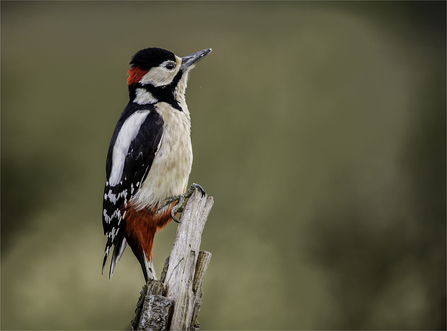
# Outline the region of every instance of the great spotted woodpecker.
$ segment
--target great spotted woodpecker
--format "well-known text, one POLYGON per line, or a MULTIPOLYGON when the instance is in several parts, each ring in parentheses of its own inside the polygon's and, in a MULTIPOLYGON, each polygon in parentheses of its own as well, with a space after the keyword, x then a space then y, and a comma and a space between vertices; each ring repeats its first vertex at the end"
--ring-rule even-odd
POLYGON ((128 243, 141 265, 146 282, 155 276, 152 260, 152 250, 155 233, 166 225, 173 218, 180 207, 174 203, 183 200, 191 170, 193 157, 190 135, 191 120, 185 97, 188 75, 195 63, 211 52, 210 48, 181 58, 169 51, 157 48, 146 48, 136 53, 131 60, 127 82, 130 100, 118 120, 109 145, 106 164, 106 180, 103 207, 103 224, 104 232, 107 236, 102 269, 113 246, 115 246, 111 258, 109 277, 111 279, 117 262, 128 243))

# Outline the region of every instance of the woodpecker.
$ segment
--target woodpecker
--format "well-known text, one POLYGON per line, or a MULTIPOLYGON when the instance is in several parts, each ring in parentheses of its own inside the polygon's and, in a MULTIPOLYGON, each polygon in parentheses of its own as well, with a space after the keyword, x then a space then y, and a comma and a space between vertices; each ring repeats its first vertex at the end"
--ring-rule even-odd
POLYGON ((102 270, 113 247, 110 264, 109 279, 112 278, 115 266, 128 244, 141 265, 146 282, 156 276, 152 261, 152 250, 155 233, 169 223, 181 209, 184 199, 189 196, 196 186, 204 192, 199 185, 193 184, 187 192, 187 186, 193 159, 192 147, 190 135, 191 129, 191 120, 185 97, 188 75, 197 62, 210 53, 212 49, 206 49, 181 58, 169 51, 158 48, 147 48, 139 51, 131 58, 127 81, 130 100, 118 120, 111 139, 106 159, 106 180, 105 184, 102 219, 106 243, 102 270))

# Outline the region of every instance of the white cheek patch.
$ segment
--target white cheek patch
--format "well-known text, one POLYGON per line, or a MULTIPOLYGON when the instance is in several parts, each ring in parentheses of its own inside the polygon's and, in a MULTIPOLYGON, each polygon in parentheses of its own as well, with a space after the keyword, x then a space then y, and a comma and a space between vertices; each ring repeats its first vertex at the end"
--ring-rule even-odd
POLYGON ((113 187, 119 183, 121 179, 127 152, 132 141, 134 140, 138 133, 142 124, 147 117, 150 112, 149 110, 145 110, 136 112, 129 117, 123 124, 115 142, 113 150, 112 161, 112 167, 111 174, 109 180, 109 185, 113 187))
POLYGON ((153 104, 159 101, 149 92, 144 89, 140 88, 137 88, 136 91, 136 96, 134 100, 134 102, 141 105, 148 104, 153 104))
POLYGON ((165 66, 167 63, 172 61, 166 61, 156 67, 151 68, 140 80, 139 83, 144 84, 148 84, 152 85, 156 87, 168 85, 172 82, 174 78, 180 69, 180 65, 177 60, 177 64, 175 70, 168 70, 165 66))

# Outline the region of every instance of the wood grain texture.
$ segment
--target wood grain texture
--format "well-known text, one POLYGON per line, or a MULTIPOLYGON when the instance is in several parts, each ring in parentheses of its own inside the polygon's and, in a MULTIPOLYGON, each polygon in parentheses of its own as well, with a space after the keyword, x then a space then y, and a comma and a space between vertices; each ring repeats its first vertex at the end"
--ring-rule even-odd
POLYGON ((171 254, 164 284, 167 288, 166 297, 174 301, 174 309, 170 327, 171 330, 189 330, 197 297, 193 291, 193 284, 199 250, 201 241, 201 237, 206 221, 214 202, 212 197, 202 196, 200 191, 196 189, 186 205, 182 215, 181 222, 178 227, 171 254))
POLYGON ((147 284, 143 286, 140 297, 137 304, 136 315, 132 323, 132 331, 153 330, 197 330, 201 324, 196 320, 202 304, 202 287, 203 279, 211 258, 212 254, 204 251, 199 251, 202 233, 209 214, 214 202, 213 198, 206 195, 202 196, 200 190, 196 189, 188 201, 183 211, 174 241, 170 256, 166 259, 160 280, 149 280, 147 284))

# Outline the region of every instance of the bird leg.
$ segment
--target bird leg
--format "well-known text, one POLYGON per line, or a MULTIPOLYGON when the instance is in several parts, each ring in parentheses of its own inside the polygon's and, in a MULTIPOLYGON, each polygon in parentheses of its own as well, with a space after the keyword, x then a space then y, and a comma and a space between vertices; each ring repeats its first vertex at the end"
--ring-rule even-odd
POLYGON ((174 202, 177 202, 171 210, 171 216, 174 221, 180 224, 179 220, 176 219, 175 214, 183 212, 184 208, 185 207, 187 202, 192 195, 195 189, 197 188, 201 191, 202 195, 202 197, 206 195, 204 190, 200 185, 193 183, 189 189, 184 193, 179 195, 170 197, 166 199, 163 205, 157 209, 157 213, 166 206, 174 202))

